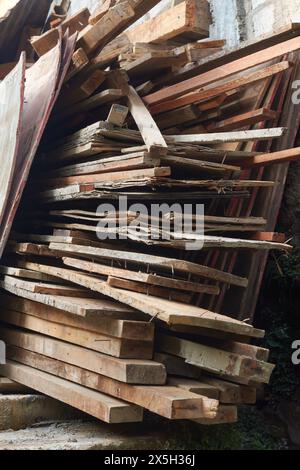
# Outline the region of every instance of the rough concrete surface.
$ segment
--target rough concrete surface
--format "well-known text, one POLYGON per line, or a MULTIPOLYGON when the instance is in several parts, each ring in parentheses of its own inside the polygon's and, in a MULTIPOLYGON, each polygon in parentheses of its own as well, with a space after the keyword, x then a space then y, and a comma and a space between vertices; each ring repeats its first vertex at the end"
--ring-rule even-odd
POLYGON ((67 422, 42 423, 23 430, 15 431, 8 431, 0 432, 0 450, 137 450, 166 449, 166 437, 152 430, 147 431, 143 430, 137 425, 128 425, 124 426, 114 425, 106 425, 105 423, 77 421, 71 421, 67 422))
POLYGON ((0 395, 0 430, 8 430, 6 429, 16 430, 21 429, 41 421, 52 420, 71 419, 75 417, 81 416, 78 411, 51 398, 39 395, 0 395))

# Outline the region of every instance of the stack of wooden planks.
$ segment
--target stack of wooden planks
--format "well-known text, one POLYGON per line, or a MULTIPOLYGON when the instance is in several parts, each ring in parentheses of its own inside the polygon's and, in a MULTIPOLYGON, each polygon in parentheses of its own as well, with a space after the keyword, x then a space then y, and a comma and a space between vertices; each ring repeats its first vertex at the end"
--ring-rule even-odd
MULTIPOLYGON (((11 216, 0 231, 7 234, 15 221, 1 261, 0 337, 7 345, 7 364, 0 367, 0 372, 7 377, 75 407, 109 423, 142 421, 144 409, 169 419, 188 419, 205 425, 236 422, 238 405, 256 403, 257 388, 269 382, 274 365, 268 362, 269 351, 250 342, 263 338, 264 332, 250 325, 267 254, 272 250, 291 251, 283 235, 274 233, 288 162, 300 159, 300 149, 293 148, 296 132, 291 123, 292 82, 298 77, 300 40, 298 25, 290 25, 273 36, 233 51, 226 50, 224 40, 209 39, 210 14, 207 0, 185 0, 142 23, 135 24, 157 1, 122 0, 101 2, 93 14, 85 9, 31 40, 40 62, 62 44, 62 34, 75 34, 68 50, 69 60, 52 104, 54 108, 40 144, 17 217, 13 217, 20 197, 7 206, 11 216), (185 216, 185 231, 177 228, 183 212, 185 216), (197 206, 204 207, 204 213, 191 210, 197 206)), ((28 162, 22 181, 23 190, 31 166, 28 162)), ((30 155, 32 161, 39 139, 36 144, 30 155)), ((300 113, 297 109, 296 120, 299 126, 300 113)), ((7 239, 1 235, 3 247, 7 239)))

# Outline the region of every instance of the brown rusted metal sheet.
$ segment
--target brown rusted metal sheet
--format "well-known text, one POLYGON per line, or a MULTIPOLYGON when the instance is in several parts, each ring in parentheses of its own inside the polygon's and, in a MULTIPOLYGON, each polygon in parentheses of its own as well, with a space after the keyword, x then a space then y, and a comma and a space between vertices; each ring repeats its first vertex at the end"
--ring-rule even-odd
POLYGON ((3 217, 8 197, 13 180, 19 143, 19 139, 21 127, 24 98, 25 70, 25 54, 21 54, 19 62, 16 66, 6 77, 0 84, 0 175, 0 227, 3 217))
POLYGON ((25 99, 19 150, 17 158, 12 187, 4 217, 0 229, 0 258, 3 253, 29 174, 32 163, 53 107, 58 96, 73 55, 76 42, 77 34, 68 39, 68 31, 64 37, 60 39, 56 47, 43 56, 31 67, 26 72, 25 99))

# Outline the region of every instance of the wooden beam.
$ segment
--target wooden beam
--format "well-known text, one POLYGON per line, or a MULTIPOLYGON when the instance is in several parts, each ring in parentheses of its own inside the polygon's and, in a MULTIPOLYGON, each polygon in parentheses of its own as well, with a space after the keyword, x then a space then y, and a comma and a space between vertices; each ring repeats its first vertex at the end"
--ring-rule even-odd
POLYGON ((119 71, 112 72, 109 77, 109 81, 115 86, 121 89, 126 97, 128 108, 140 132, 149 152, 156 155, 167 154, 167 145, 157 125, 152 116, 144 104, 143 101, 134 88, 128 84, 128 78, 126 74, 118 70, 119 71))
POLYGON ((154 324, 147 321, 142 321, 126 320, 108 317, 102 314, 100 310, 95 310, 84 317, 53 307, 34 301, 15 296, 2 294, 0 297, 0 304, 3 310, 13 310, 62 325, 68 326, 98 333, 118 338, 124 338, 132 340, 138 340, 142 338, 143 341, 153 341, 154 337, 154 324))
POLYGON ((208 131, 232 131, 236 129, 240 129, 247 126, 251 126, 257 123, 264 121, 274 120, 278 117, 278 113, 267 108, 260 108, 238 115, 211 124, 207 126, 208 131))
POLYGON ((108 50, 112 52, 112 58, 117 57, 120 51, 120 47, 133 43, 158 43, 173 40, 186 42, 190 40, 196 40, 208 37, 209 33, 210 16, 208 2, 205 0, 185 0, 161 13, 155 17, 145 21, 143 23, 133 27, 110 42, 106 48, 101 52, 96 61, 100 59, 102 54, 106 54, 108 50))
POLYGON ((217 400, 195 394, 186 390, 181 390, 172 386, 149 386, 131 385, 123 383, 102 375, 96 374, 76 366, 72 365, 22 349, 13 347, 13 348, 8 347, 8 356, 19 362, 32 365, 36 368, 47 372, 59 377, 111 396, 142 407, 152 412, 164 417, 172 420, 185 419, 190 419, 197 416, 213 420, 216 415, 219 407, 217 400))
POLYGON ((168 288, 145 284, 138 282, 130 280, 109 276, 107 280, 107 286, 113 287, 127 291, 131 291, 136 293, 140 293, 144 294, 148 296, 153 296, 157 298, 167 299, 171 301, 182 302, 187 304, 192 301, 192 296, 190 292, 174 290, 168 288))
POLYGON ((144 384, 161 385, 166 383, 166 372, 163 365, 153 361, 138 359, 120 359, 75 345, 34 333, 28 333, 19 329, 7 328, 1 325, 1 334, 4 341, 9 345, 15 346, 62 361, 117 380, 121 382, 136 384, 144 384))
POLYGON ((52 284, 30 280, 26 280, 11 276, 5 275, 2 281, 4 285, 10 285, 31 292, 35 294, 46 294, 58 296, 77 297, 90 297, 88 292, 86 296, 86 293, 84 289, 78 289, 77 287, 65 285, 56 284, 52 284))
MULTIPOLYGON (((96 94, 87 99, 82 101, 83 102, 76 103, 64 110, 60 110, 60 112, 54 115, 54 121, 64 121, 67 117, 77 113, 83 113, 91 111, 105 104, 121 99, 124 95, 121 89, 107 89, 96 94)), ((98 151, 94 153, 100 153, 98 151)))
POLYGON ((89 60, 85 52, 82 48, 78 48, 73 54, 71 63, 67 74, 65 79, 65 83, 67 82, 81 71, 84 67, 88 65, 89 61, 89 60))
POLYGON ((165 139, 168 144, 184 143, 191 144, 199 144, 201 145, 226 143, 237 142, 261 141, 278 138, 284 135, 286 128, 271 128, 269 129, 263 129, 240 131, 230 132, 226 132, 203 134, 190 134, 170 135, 166 135, 165 139))
POLYGON ((144 294, 113 288, 107 285, 107 283, 71 270, 53 267, 29 262, 25 262, 24 265, 31 269, 57 276, 64 279, 80 285, 122 302, 166 323, 171 325, 191 325, 216 330, 225 331, 247 336, 260 337, 264 335, 264 331, 255 329, 251 326, 232 318, 217 314, 194 306, 182 304, 154 297, 150 297, 144 294))
POLYGON ((3 373, 13 380, 25 385, 85 412, 105 422, 110 423, 141 422, 143 419, 143 412, 142 408, 122 402, 121 400, 115 399, 60 378, 25 365, 21 365, 13 361, 8 361, 6 365, 0 366, 1 373, 3 373))
POLYGON ((96 6, 95 10, 92 13, 89 19, 89 23, 92 25, 96 24, 109 10, 111 8, 116 5, 116 0, 104 0, 101 4, 96 6))
POLYGON ((189 391, 189 392, 201 395, 206 396, 213 399, 219 400, 220 394, 218 389, 212 385, 206 384, 204 382, 198 381, 191 379, 179 377, 168 377, 168 384, 172 386, 177 387, 181 389, 189 391))
POLYGON ((89 57, 94 52, 103 47, 114 38, 117 32, 125 28, 130 24, 130 20, 134 18, 134 11, 129 2, 125 1, 118 4, 111 8, 93 25, 87 26, 79 35, 77 43, 78 47, 82 47, 89 57))
POLYGON ((2 322, 36 332, 67 342, 74 344, 118 358, 133 359, 137 357, 141 359, 151 359, 153 355, 153 342, 140 339, 136 340, 115 337, 106 335, 97 331, 85 330, 84 329, 68 325, 62 325, 53 321, 22 313, 12 310, 4 310, 1 310, 0 318, 2 322))
MULTIPOLYGON (((70 246, 67 244, 54 244, 50 243, 50 250, 59 250, 68 253, 72 253, 75 257, 79 255, 88 258, 102 258, 120 260, 139 264, 155 266, 161 269, 166 270, 170 273, 177 270, 180 272, 188 273, 218 281, 243 287, 247 287, 247 279, 212 268, 187 261, 174 258, 167 258, 154 255, 149 255, 141 253, 134 253, 127 251, 110 250, 90 247, 74 246, 70 246)), ((21 251, 19 246, 16 248, 21 251)))
POLYGON ((117 104, 113 104, 111 107, 107 120, 107 122, 115 126, 122 127, 124 124, 126 120, 129 110, 129 108, 125 106, 117 104))
POLYGON ((274 164, 288 163, 298 161, 300 158, 300 147, 299 147, 288 149, 270 153, 268 153, 249 158, 247 161, 243 161, 241 165, 244 168, 255 168, 262 167, 274 164))
POLYGON ((197 367, 186 363, 184 359, 176 356, 163 353, 155 351, 154 360, 164 365, 166 368, 168 376, 172 375, 181 377, 184 379, 188 378, 197 380, 201 379, 202 374, 201 370, 197 367))
POLYGON ((283 243, 285 242, 287 238, 285 233, 271 232, 257 232, 252 235, 252 239, 257 240, 269 241, 283 243))
POLYGON ((293 38, 300 35, 300 23, 294 22, 296 23, 287 23, 282 27, 266 34, 261 35, 248 41, 242 41, 239 45, 229 49, 226 48, 201 60, 197 61, 197 63, 191 64, 176 71, 171 74, 164 75, 155 81, 157 87, 167 86, 168 84, 177 83, 205 72, 216 68, 238 59, 249 56, 249 55, 293 38))
POLYGON ((111 276, 123 279, 140 282, 147 284, 170 288, 173 289, 185 290, 191 292, 205 293, 215 295, 219 294, 219 290, 218 286, 201 284, 195 282, 191 282, 179 279, 162 276, 155 274, 150 274, 139 271, 118 268, 105 265, 98 263, 94 263, 73 258, 64 258, 63 261, 67 266, 74 267, 86 271, 107 276, 111 276))
POLYGON ((190 91, 190 92, 200 87, 206 86, 212 83, 216 80, 221 80, 229 77, 236 73, 239 73, 267 62, 275 59, 289 53, 296 51, 300 49, 300 38, 297 37, 255 53, 251 54, 246 57, 231 62, 224 67, 222 66, 187 80, 182 81, 180 84, 173 85, 151 94, 145 97, 144 100, 147 105, 159 104, 160 102, 175 98, 190 91))
POLYGON ((80 74, 75 78, 70 81, 63 89, 59 98, 56 109, 58 110, 65 107, 70 106, 76 103, 84 100, 90 97, 100 86, 104 82, 106 78, 106 73, 101 70, 94 70, 93 72, 80 74))
POLYGON ((268 383, 272 372, 275 366, 265 362, 252 359, 248 357, 221 350, 190 341, 170 336, 163 334, 159 334, 157 338, 157 345, 158 349, 169 354, 173 354, 183 358, 190 364, 195 365, 204 370, 219 374, 226 374, 233 377, 238 376, 264 383, 268 383))
POLYGON ((40 304, 41 309, 45 306, 53 307, 83 317, 88 317, 94 315, 101 315, 105 318, 111 318, 138 319, 140 318, 139 314, 129 307, 122 304, 99 298, 98 299, 82 298, 77 298, 61 296, 55 296, 40 294, 35 294, 29 291, 24 290, 2 282, 1 287, 12 294, 16 295, 15 301, 19 297, 37 302, 40 304))
POLYGON ((206 419, 202 419, 192 420, 196 423, 205 426, 211 425, 232 424, 238 421, 238 416, 237 407, 235 406, 229 406, 223 405, 225 406, 220 406, 216 417, 215 418, 210 420, 206 419))
MULTIPOLYGON (((160 103, 153 103, 150 107, 151 113, 154 115, 174 109, 193 103, 200 103, 216 97, 226 92, 244 87, 253 83, 255 83, 265 78, 271 77, 286 70, 291 67, 291 62, 283 61, 246 75, 241 76, 230 81, 224 83, 207 86, 193 92, 188 92, 188 90, 183 94, 176 98, 164 101, 160 103)), ((142 99, 147 99, 147 96, 142 99)))
MULTIPOLYGON (((59 37, 59 31, 58 27, 53 29, 50 29, 40 36, 34 36, 31 40, 31 44, 34 49, 39 57, 45 54, 54 47, 55 47, 58 41, 59 37)), ((72 16, 64 21, 60 24, 59 28, 61 28, 63 35, 68 29, 70 35, 80 31, 85 28, 88 24, 90 13, 88 9, 84 8, 77 12, 72 16)))
POLYGON ((59 178, 50 178, 43 181, 44 186, 49 187, 62 187, 74 184, 85 184, 98 183, 102 181, 117 181, 128 180, 137 178, 154 177, 165 177, 170 176, 171 172, 170 167, 155 167, 157 168, 142 169, 132 170, 117 172, 107 173, 93 174, 70 176, 59 178))

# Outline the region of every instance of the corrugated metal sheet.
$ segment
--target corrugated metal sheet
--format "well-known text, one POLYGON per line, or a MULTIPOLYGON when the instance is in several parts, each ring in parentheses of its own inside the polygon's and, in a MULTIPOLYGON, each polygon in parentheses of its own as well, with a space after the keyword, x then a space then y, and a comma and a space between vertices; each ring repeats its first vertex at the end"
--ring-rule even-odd
POLYGON ((7 1, 7 10, 3 15, 3 10, 1 10, 2 17, 0 17, 0 63, 9 62, 15 60, 15 55, 18 48, 18 44, 23 28, 27 25, 31 25, 36 26, 43 25, 48 13, 51 4, 51 0, 21 0, 17 1, 7 1))

